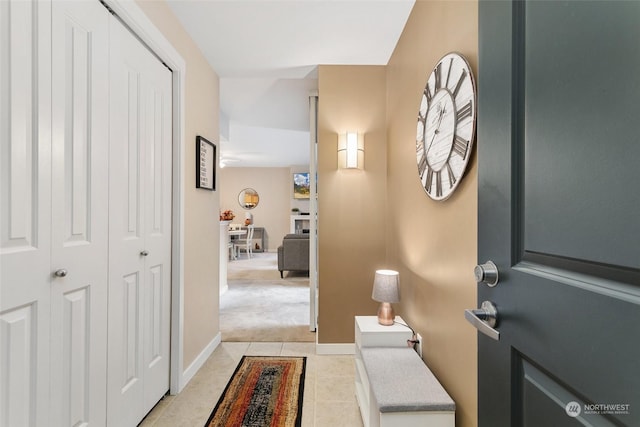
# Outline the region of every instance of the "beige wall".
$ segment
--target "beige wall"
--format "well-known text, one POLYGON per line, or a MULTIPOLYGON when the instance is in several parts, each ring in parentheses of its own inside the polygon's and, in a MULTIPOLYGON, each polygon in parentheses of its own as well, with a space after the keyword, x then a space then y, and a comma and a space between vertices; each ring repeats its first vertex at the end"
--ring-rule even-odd
POLYGON ((371 287, 376 269, 387 267, 385 260, 386 189, 386 94, 385 85, 386 71, 384 66, 320 66, 319 70, 318 151, 318 206, 319 284, 318 343, 354 343, 354 316, 376 313, 376 303, 371 300, 371 287), (348 130, 355 130, 364 133, 365 170, 337 170, 337 146, 338 134, 348 130))
POLYGON ((404 318, 423 336, 425 360, 457 404, 456 426, 477 426, 477 332, 463 318, 464 309, 476 306, 476 284, 472 273, 477 260, 477 163, 474 149, 466 174, 454 194, 444 202, 433 202, 422 189, 417 176, 415 145, 416 118, 421 96, 428 75, 439 58, 450 51, 457 51, 466 57, 477 77, 478 47, 478 6, 476 1, 420 1, 415 4, 412 13, 388 66, 387 88, 388 92, 388 192, 389 220, 387 224, 388 240, 387 260, 401 273, 401 301, 397 308, 404 318), (391 212, 403 212, 393 216, 391 212))
POLYGON ((219 193, 195 188, 195 135, 200 135, 217 144, 219 129, 219 79, 165 2, 154 0, 144 0, 137 3, 153 23, 165 36, 186 62, 185 122, 184 137, 185 148, 184 169, 185 183, 183 188, 185 201, 184 236, 184 341, 183 367, 187 368, 219 332, 219 224, 218 220, 219 202, 219 193))
POLYGON ((374 270, 383 266, 400 271, 401 299, 395 310, 424 338, 424 359, 456 402, 456 425, 477 426, 477 360, 476 331, 464 321, 463 309, 476 306, 476 285, 472 273, 477 257, 477 164, 474 151, 465 177, 452 197, 445 202, 433 202, 426 194, 418 181, 415 150, 415 134, 418 106, 428 75, 439 58, 452 50, 464 54, 477 74, 478 43, 477 1, 417 1, 383 77, 380 68, 323 66, 319 71, 319 189, 320 277, 319 343, 353 342, 353 314, 375 314, 376 304, 371 299, 371 287, 374 270), (367 136, 365 147, 367 160, 364 172, 335 171, 336 132, 346 127, 362 129, 369 133, 371 124, 377 127, 375 139, 367 136), (381 158, 371 163, 371 155, 381 158))
POLYGON ((244 223, 246 212, 252 212, 255 227, 265 227, 266 239, 265 243, 268 251, 274 252, 281 243, 284 235, 289 233, 293 185, 292 180, 292 173, 290 168, 241 168, 227 167, 220 170, 220 210, 231 209, 235 215, 234 223, 244 223), (246 210, 238 204, 238 193, 245 188, 254 188, 258 193, 260 198, 258 206, 251 210, 246 210))

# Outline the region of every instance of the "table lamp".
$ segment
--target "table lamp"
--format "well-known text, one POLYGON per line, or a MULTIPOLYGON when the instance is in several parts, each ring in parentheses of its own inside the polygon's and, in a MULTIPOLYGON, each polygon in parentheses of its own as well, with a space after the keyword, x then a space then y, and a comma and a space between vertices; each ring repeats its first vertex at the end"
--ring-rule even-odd
POLYGON ((389 326, 394 324, 395 315, 391 303, 396 303, 400 301, 399 294, 399 274, 397 271, 389 270, 377 270, 375 273, 372 296, 372 299, 381 303, 377 313, 378 319, 378 323, 382 325, 389 326))

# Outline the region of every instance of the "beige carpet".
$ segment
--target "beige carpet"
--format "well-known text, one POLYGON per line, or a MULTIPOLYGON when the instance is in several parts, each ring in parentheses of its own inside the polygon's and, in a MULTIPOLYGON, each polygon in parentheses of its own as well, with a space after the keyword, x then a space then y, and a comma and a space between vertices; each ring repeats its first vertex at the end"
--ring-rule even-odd
POLYGON ((228 281, 229 289, 221 296, 220 307, 220 314, 222 341, 265 342, 315 342, 315 333, 309 331, 309 276, 285 272, 285 278, 281 280, 277 265, 277 253, 257 253, 249 260, 243 253, 238 260, 228 262, 228 281))

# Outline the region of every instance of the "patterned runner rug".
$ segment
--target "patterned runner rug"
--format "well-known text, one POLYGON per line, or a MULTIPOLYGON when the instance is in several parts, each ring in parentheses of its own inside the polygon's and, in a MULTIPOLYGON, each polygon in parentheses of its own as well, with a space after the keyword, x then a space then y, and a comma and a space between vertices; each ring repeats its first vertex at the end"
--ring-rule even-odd
POLYGON ((240 362, 204 427, 301 427, 302 405, 306 357, 284 357, 244 356, 240 362))

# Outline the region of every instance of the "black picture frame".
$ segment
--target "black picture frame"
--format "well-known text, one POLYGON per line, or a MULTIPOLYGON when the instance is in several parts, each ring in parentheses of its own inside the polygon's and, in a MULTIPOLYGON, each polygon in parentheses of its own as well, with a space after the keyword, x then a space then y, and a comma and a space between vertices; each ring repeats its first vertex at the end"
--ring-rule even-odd
POLYGON ((216 187, 216 145, 209 141, 205 138, 198 135, 196 139, 196 188, 207 189, 205 190, 215 191, 216 187))

